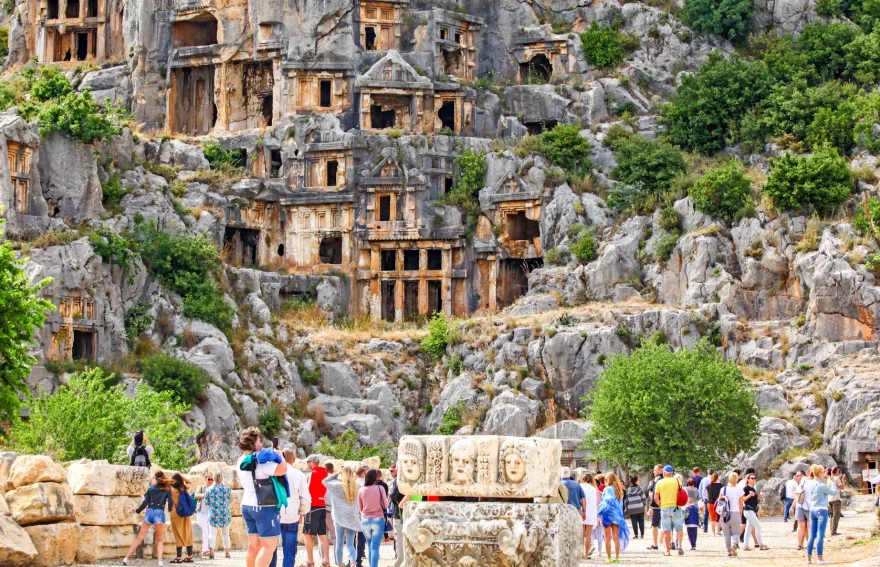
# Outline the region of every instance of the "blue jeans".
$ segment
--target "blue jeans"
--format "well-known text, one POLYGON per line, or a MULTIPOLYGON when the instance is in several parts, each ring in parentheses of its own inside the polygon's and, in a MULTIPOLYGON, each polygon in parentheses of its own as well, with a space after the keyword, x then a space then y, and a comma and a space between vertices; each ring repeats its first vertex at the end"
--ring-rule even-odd
POLYGON ((356 552, 355 543, 357 536, 356 530, 344 528, 337 524, 334 524, 335 530, 335 556, 337 565, 344 565, 343 558, 343 544, 348 552, 349 563, 354 564, 356 561, 356 552))
POLYGON ((705 534, 708 532, 709 524, 709 511, 708 502, 704 500, 703 530, 705 534))
POLYGON ((828 510, 824 509, 810 511, 809 536, 807 547, 807 557, 811 558, 815 543, 817 556, 823 556, 824 538, 829 515, 828 510), (818 535, 818 543, 816 541, 818 535))
POLYGON ((365 538, 368 550, 369 567, 378 567, 380 546, 382 541, 385 524, 384 518, 370 518, 368 519, 363 519, 361 523, 361 528, 365 538))
POLYGON ((282 546, 283 554, 282 567, 294 567, 298 544, 298 540, 299 522, 293 523, 282 523, 281 528, 282 546))
POLYGON ((793 502, 793 498, 785 498, 784 501, 784 521, 788 520, 790 516, 790 509, 793 502))

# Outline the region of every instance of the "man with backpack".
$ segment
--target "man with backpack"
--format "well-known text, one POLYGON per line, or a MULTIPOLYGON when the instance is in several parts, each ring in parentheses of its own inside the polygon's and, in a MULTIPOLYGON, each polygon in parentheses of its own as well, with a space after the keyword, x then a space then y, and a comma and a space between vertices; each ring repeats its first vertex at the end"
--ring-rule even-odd
POLYGON ((149 469, 151 465, 150 457, 154 451, 154 449, 146 438, 143 431, 139 431, 134 436, 132 441, 127 449, 127 453, 130 460, 130 466, 144 467, 149 469))
POLYGON ((682 546, 684 523, 684 515, 681 506, 687 506, 687 494, 677 479, 673 477, 674 469, 670 464, 662 468, 664 478, 655 484, 654 491, 654 503, 659 507, 660 519, 661 541, 665 543, 666 551, 665 556, 671 556, 671 550, 672 530, 676 531, 676 548, 679 555, 685 555, 682 546), (679 502, 679 491, 683 492, 683 503, 679 502))

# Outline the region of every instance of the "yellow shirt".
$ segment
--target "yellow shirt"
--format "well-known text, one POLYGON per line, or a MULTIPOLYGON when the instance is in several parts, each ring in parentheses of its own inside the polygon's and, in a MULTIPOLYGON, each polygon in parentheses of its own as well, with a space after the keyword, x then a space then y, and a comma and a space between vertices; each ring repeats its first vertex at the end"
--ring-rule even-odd
POLYGON ((672 508, 677 507, 677 496, 679 488, 679 484, 676 478, 672 477, 665 477, 655 485, 655 493, 659 495, 661 509, 666 508, 672 508))

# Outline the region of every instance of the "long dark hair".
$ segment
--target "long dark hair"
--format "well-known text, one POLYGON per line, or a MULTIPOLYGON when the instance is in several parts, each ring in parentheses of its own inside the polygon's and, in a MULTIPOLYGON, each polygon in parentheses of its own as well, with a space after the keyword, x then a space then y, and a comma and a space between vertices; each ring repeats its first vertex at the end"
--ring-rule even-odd
POLYGON ((183 477, 180 473, 175 473, 172 477, 173 487, 179 491, 185 490, 186 486, 185 481, 183 477))
POLYGON ((163 471, 159 470, 153 475, 157 485, 163 490, 169 490, 173 484, 173 480, 166 477, 163 471))
POLYGON ((371 486, 377 483, 378 475, 376 469, 371 469, 366 472, 365 478, 365 482, 364 486, 371 486))

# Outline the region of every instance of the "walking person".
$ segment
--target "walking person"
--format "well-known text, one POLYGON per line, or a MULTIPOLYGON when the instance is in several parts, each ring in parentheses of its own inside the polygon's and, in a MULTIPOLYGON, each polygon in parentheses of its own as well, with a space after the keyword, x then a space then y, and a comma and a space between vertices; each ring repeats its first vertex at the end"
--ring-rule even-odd
POLYGON ((568 467, 562 467, 561 474, 561 484, 565 486, 568 491, 568 499, 567 503, 575 507, 583 521, 585 518, 585 495, 583 490, 577 482, 571 479, 571 469, 568 467))
MULTIPOLYGON (((355 567, 363 567, 363 562, 366 555, 366 540, 363 531, 359 529, 357 533, 357 538, 356 551, 357 557, 355 567)), ((360 488, 364 486, 366 474, 371 468, 367 465, 362 463, 357 467, 356 472, 357 482, 360 488)))
POLYGON ((826 477, 829 484, 833 483, 837 488, 837 493, 829 496, 829 515, 831 531, 831 536, 839 535, 838 531, 839 521, 841 517, 841 492, 845 486, 845 478, 838 466, 830 467, 826 472, 826 477))
POLYGON ((698 492, 703 513, 703 532, 708 533, 710 518, 708 502, 707 497, 708 497, 707 492, 708 487, 712 481, 712 477, 715 473, 714 469, 708 469, 707 476, 701 478, 698 488, 698 492))
POLYGON ((209 518, 209 542, 210 558, 214 559, 214 552, 217 547, 216 542, 216 535, 218 530, 220 531, 224 548, 225 557, 230 559, 230 541, 229 526, 231 522, 231 513, 230 504, 232 496, 232 489, 224 483, 222 472, 218 471, 213 474, 214 484, 206 491, 205 502, 210 507, 209 518))
POLYGON ((359 490, 357 499, 358 509, 361 514, 361 527, 368 549, 368 558, 370 567, 378 567, 379 557, 379 552, 385 524, 385 511, 388 507, 388 498, 383 488, 377 484, 378 475, 376 469, 371 469, 366 473, 364 486, 359 490))
POLYGON ((792 477, 784 483, 784 496, 783 501, 784 505, 783 516, 783 520, 786 524, 789 521, 791 509, 795 496, 795 492, 799 485, 799 479, 800 471, 795 471, 792 475, 792 477))
POLYGON ((310 470, 308 485, 311 502, 309 512, 305 515, 303 533, 304 533, 308 560, 304 567, 314 567, 314 556, 315 538, 317 538, 323 560, 322 567, 329 567, 329 544, 327 534, 326 488, 323 484, 323 480, 328 476, 326 468, 320 465, 320 458, 316 455, 310 455, 307 459, 307 465, 310 470))
POLYGON ((758 517, 760 493, 759 494, 755 487, 757 480, 755 473, 749 473, 746 477, 746 485, 744 489, 743 506, 743 514, 746 519, 746 525, 743 550, 747 551, 751 551, 749 536, 753 533, 758 546, 760 550, 765 550, 769 549, 763 542, 761 534, 761 525, 758 517))
POLYGON ((213 486, 214 480, 212 473, 208 473, 205 478, 205 485, 199 486, 193 494, 196 501, 196 519, 202 535, 202 543, 201 556, 204 558, 212 557, 214 553, 210 544, 210 532, 211 532, 209 519, 210 515, 210 505, 205 500, 207 489, 213 486))
POLYGON ((721 534, 719 523, 719 519, 715 507, 724 485, 719 480, 719 474, 715 471, 710 478, 710 482, 706 489, 706 504, 709 514, 709 521, 713 536, 721 534))
POLYGON ((598 522, 598 503, 600 498, 600 494, 597 489, 593 476, 589 473, 585 473, 581 479, 580 486, 584 494, 583 536, 584 550, 584 558, 590 559, 593 552, 593 534, 598 522))
POLYGON ((818 566, 827 564, 823 556, 824 540, 829 514, 829 497, 839 493, 836 482, 828 482, 828 477, 825 469, 822 465, 814 464, 810 470, 816 483, 810 493, 810 515, 809 538, 806 552, 807 564, 811 564, 813 551, 816 551, 818 566))
POLYGON ((336 564, 340 566, 349 565, 356 562, 356 544, 357 534, 361 528, 361 518, 357 503, 359 488, 354 470, 349 466, 343 466, 341 473, 335 473, 324 479, 323 483, 327 490, 325 498, 331 506, 332 513, 335 530, 335 541, 334 548, 336 564), (347 548, 348 558, 348 563, 343 563, 343 547, 347 548))
MULTIPOLYGON (((281 508, 279 517, 281 534, 282 558, 282 567, 294 567, 298 546, 299 524, 303 516, 309 511, 311 500, 308 489, 308 485, 305 475, 300 471, 293 467, 296 456, 295 452, 289 448, 284 448, 281 454, 284 461, 287 465, 287 470, 285 474, 289 491, 286 505, 281 508)), ((270 567, 277 567, 277 547, 270 563, 270 567)))
POLYGON ((171 525, 176 547, 176 557, 168 563, 193 563, 193 533, 191 516, 196 512, 191 500, 190 489, 192 485, 191 481, 179 473, 175 473, 172 477, 173 484, 171 493, 173 505, 171 512, 171 525), (187 557, 182 557, 183 548, 186 548, 187 557))
POLYGON ((697 540, 700 524, 700 516, 696 501, 689 497, 688 505, 685 511, 685 525, 689 542, 691 547, 691 551, 696 551, 697 540))
POLYGON ((653 478, 647 488, 647 493, 649 505, 648 516, 651 520, 653 545, 647 547, 650 550, 658 550, 658 538, 661 521, 659 505, 655 501, 655 487, 658 482, 663 479, 662 469, 664 465, 658 464, 653 467, 653 478))
POLYGON ((644 538, 645 532, 645 527, 644 520, 647 497, 644 491, 640 486, 640 480, 636 475, 630 478, 630 485, 626 492, 625 499, 625 508, 629 514, 632 527, 632 538, 644 538))
POLYGON ((737 472, 729 473, 727 486, 723 487, 719 496, 715 503, 716 512, 718 516, 727 551, 729 557, 736 557, 741 529, 741 523, 743 504, 743 489, 737 486, 739 479, 737 472))
MULTIPOLYGON (((377 473, 377 480, 376 484, 383 488, 385 491, 386 495, 390 495, 390 490, 389 486, 383 479, 383 474, 381 469, 376 469, 377 473)), ((385 531, 383 533, 383 541, 387 544, 390 540, 388 531, 385 531)), ((390 518, 388 510, 386 509, 385 517, 387 521, 390 518)), ((389 526, 389 522, 386 521, 386 525, 385 526, 386 530, 389 526)))
POLYGON ((684 514, 678 504, 678 493, 682 487, 679 479, 673 477, 674 469, 671 465, 666 465, 662 470, 664 478, 655 484, 654 501, 660 508, 661 525, 660 523, 661 540, 665 545, 665 555, 670 557, 672 545, 672 531, 676 532, 675 548, 679 555, 685 555, 682 547, 684 524, 684 514))
POLYGON ((279 505, 284 503, 279 498, 276 479, 285 475, 288 467, 280 455, 271 450, 263 450, 261 431, 255 427, 250 427, 241 432, 238 444, 243 454, 237 464, 238 475, 243 491, 241 507, 248 537, 248 545, 246 557, 246 567, 268 567, 277 548, 280 533, 279 505))
POLYGON ((615 473, 606 473, 606 486, 602 494, 602 498, 598 508, 598 519, 604 527, 604 535, 607 559, 606 563, 619 563, 619 551, 627 549, 630 537, 629 530, 623 514, 623 505, 624 491, 623 484, 617 478, 615 473), (615 551, 613 560, 611 556, 611 544, 613 540, 615 551))
POLYGON ((810 506, 811 494, 815 486, 816 482, 813 477, 812 470, 808 470, 805 475, 801 475, 800 483, 798 488, 795 493, 795 497, 792 507, 795 512, 797 545, 796 550, 801 551, 805 549, 805 543, 808 536, 810 519, 810 506))
POLYGON ((171 497, 171 490, 172 480, 166 477, 163 471, 159 470, 151 478, 151 483, 141 504, 136 508, 129 510, 134 514, 138 514, 146 508, 146 513, 140 527, 139 532, 135 540, 131 545, 122 561, 123 565, 129 565, 129 558, 142 543, 151 526, 155 528, 156 551, 158 559, 158 567, 163 567, 163 540, 166 526, 165 521, 165 512, 166 506, 170 514, 172 506, 171 497))

